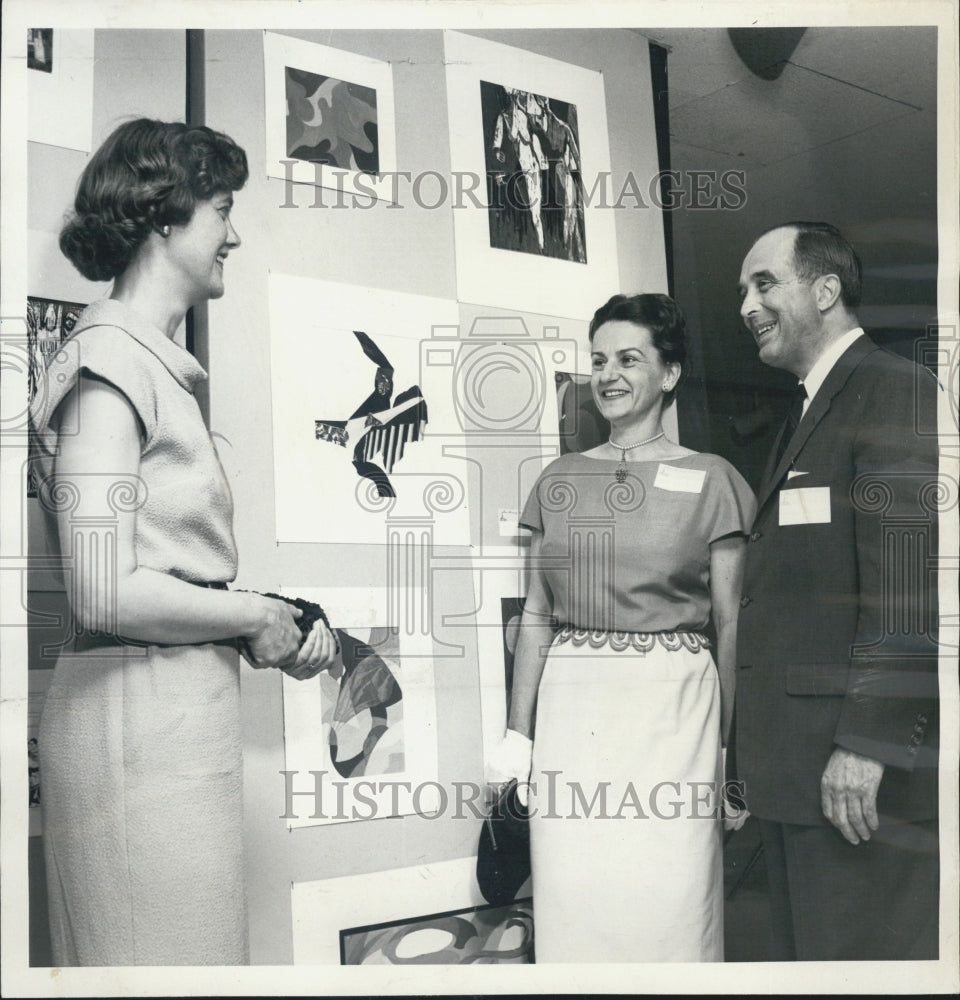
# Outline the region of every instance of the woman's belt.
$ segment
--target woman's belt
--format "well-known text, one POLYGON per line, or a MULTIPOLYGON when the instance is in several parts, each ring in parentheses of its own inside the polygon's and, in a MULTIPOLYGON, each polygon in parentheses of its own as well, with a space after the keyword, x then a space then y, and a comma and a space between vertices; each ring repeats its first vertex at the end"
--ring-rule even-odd
POLYGON ((564 625, 554 638, 554 644, 571 643, 576 646, 588 645, 597 649, 608 646, 618 652, 631 648, 641 653, 649 653, 657 643, 669 651, 678 651, 684 648, 693 653, 710 648, 710 640, 702 633, 690 631, 658 632, 645 632, 607 631, 583 629, 570 625, 564 625))

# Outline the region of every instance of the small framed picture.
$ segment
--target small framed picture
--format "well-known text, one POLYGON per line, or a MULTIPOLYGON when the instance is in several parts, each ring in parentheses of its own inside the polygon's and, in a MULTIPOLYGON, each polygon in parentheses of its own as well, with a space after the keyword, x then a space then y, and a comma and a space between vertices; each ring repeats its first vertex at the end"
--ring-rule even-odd
POLYGON ((390 201, 397 169, 392 68, 390 64, 330 47, 264 31, 267 176, 340 192, 338 196, 390 201))
POLYGON ((52 74, 53 68, 53 37, 54 33, 52 28, 29 28, 27 32, 27 65, 29 69, 52 74))
MULTIPOLYGON (((85 304, 47 298, 28 296, 27 305, 27 369, 28 403, 33 401, 38 392, 43 392, 46 367, 50 358, 55 355, 64 341, 71 335, 85 304)), ((37 484, 34 463, 30 461, 27 472, 27 497, 37 497, 37 484)))
POLYGON ((533 906, 523 887, 514 902, 501 906, 485 904, 476 881, 476 858, 470 857, 449 861, 292 884, 291 890, 295 965, 389 965, 530 964, 533 960, 533 906))

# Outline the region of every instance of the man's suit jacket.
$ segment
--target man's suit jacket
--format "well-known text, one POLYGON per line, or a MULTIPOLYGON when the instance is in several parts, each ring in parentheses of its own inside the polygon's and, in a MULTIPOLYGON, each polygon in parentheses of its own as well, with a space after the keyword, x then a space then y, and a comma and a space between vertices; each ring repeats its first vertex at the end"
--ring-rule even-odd
POLYGON ((738 631, 736 737, 736 765, 750 811, 764 819, 797 824, 823 824, 819 780, 831 754, 838 745, 887 764, 877 800, 880 816, 918 819, 936 816, 937 704, 936 590, 932 561, 936 554, 936 380, 928 371, 887 352, 862 335, 840 358, 809 405, 779 463, 771 456, 759 493, 757 516, 748 546, 738 631))

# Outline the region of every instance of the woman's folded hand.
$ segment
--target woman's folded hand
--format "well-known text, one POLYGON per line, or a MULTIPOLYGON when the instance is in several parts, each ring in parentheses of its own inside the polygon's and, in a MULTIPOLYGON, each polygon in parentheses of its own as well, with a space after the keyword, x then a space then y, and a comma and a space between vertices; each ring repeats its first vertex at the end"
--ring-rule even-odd
POLYGON ((333 633, 322 620, 317 619, 303 643, 294 662, 281 667, 284 672, 298 680, 311 679, 324 670, 332 667, 339 661, 339 646, 333 633))
POLYGON ((302 615, 301 611, 282 600, 253 593, 245 593, 246 599, 252 603, 253 618, 258 623, 245 635, 244 654, 254 668, 271 668, 291 665, 296 661, 301 644, 301 633, 296 621, 302 615))

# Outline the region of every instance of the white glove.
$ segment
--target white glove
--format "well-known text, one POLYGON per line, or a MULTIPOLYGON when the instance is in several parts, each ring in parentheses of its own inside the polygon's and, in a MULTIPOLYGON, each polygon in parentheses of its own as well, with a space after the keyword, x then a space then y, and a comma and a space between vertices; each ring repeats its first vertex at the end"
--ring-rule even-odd
POLYGON ((514 778, 518 780, 518 797, 522 805, 527 806, 528 784, 532 763, 532 741, 518 732, 508 729, 503 737, 492 749, 486 762, 485 771, 485 780, 490 798, 496 796, 502 786, 514 778))

